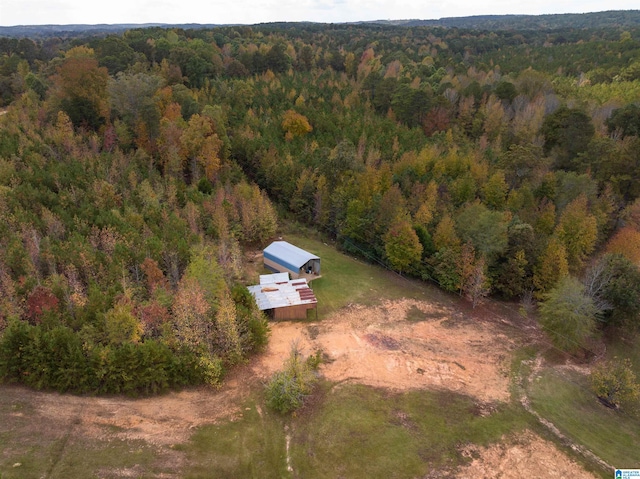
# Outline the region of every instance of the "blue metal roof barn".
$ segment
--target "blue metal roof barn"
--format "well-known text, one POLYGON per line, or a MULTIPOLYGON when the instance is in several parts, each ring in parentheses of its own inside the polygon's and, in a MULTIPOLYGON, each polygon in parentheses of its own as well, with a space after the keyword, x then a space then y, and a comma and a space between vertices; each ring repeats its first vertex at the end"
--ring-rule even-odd
POLYGON ((320 276, 320 258, 315 255, 293 245, 285 241, 275 241, 263 250, 264 263, 265 267, 273 271, 282 273, 287 272, 291 275, 291 278, 296 279, 300 277, 305 277, 310 280, 320 276))

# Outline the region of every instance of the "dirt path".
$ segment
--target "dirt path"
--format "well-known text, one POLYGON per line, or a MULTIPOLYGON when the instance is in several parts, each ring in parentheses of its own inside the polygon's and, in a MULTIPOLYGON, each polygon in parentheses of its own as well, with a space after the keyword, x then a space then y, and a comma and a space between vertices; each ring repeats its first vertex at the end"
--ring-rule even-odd
MULTIPOLYGON (((74 425, 75 433, 90 439, 105 440, 113 437, 124 440, 141 440, 155 446, 170 446, 186 442, 198 426, 238 417, 242 412, 241 408, 243 400, 249 393, 251 381, 249 368, 245 368, 234 372, 221 389, 217 390, 206 387, 171 393, 162 396, 142 399, 129 399, 121 397, 86 397, 34 391, 23 387, 2 386, 3 404, 28 404, 32 406, 33 426, 35 432, 41 424, 50 424, 53 429, 65 428, 69 423, 74 425)), ((15 412, 12 416, 19 417, 25 413, 15 412)))

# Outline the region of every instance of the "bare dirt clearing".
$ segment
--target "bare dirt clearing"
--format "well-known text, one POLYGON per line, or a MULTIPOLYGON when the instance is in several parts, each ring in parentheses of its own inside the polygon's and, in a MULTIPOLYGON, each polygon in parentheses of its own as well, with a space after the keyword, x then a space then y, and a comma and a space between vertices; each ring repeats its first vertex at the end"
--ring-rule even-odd
POLYGON ((385 303, 377 307, 354 306, 341 310, 319 323, 274 323, 268 351, 258 361, 255 368, 256 374, 266 377, 282 367, 282 363, 295 341, 306 355, 321 349, 326 356, 326 361, 320 368, 322 375, 332 381, 352 381, 372 386, 395 389, 442 388, 477 397, 481 402, 504 401, 509 399, 509 369, 510 353, 517 345, 515 340, 494 324, 476 321, 461 314, 423 302, 405 300, 385 303))

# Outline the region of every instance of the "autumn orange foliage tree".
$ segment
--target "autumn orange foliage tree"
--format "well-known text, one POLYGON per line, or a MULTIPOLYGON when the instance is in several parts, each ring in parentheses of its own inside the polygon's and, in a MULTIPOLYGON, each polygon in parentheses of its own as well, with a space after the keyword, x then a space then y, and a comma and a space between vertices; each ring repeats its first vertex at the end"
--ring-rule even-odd
POLYGON ((611 253, 618 253, 626 257, 630 261, 640 267, 640 231, 628 226, 619 230, 607 243, 606 250, 611 253))
POLYGON ((107 121, 110 112, 107 90, 107 85, 109 76, 106 68, 100 67, 92 49, 80 45, 67 51, 63 61, 52 78, 53 90, 51 97, 55 105, 59 105, 69 116, 76 127, 82 126, 87 128, 96 129, 107 121))

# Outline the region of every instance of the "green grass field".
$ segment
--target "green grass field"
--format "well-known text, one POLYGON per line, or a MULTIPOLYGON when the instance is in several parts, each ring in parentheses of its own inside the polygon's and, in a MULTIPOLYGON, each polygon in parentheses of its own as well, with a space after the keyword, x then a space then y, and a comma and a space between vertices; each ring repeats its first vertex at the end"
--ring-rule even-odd
POLYGON ((394 393, 359 385, 336 385, 324 382, 320 384, 311 404, 287 419, 264 410, 256 411, 262 400, 258 397, 246 406, 246 412, 240 420, 199 429, 189 444, 181 446, 195 463, 186 473, 187 478, 259 478, 294 477, 287 472, 285 424, 290 437, 289 462, 297 477, 312 478, 370 478, 377 477, 404 478, 421 477, 433 471, 450 471, 466 461, 458 449, 465 444, 486 444, 500 439, 502 435, 535 427, 530 416, 517 407, 503 404, 490 416, 482 417, 474 400, 466 396, 445 392, 421 391, 394 393))
POLYGON ((323 242, 310 233, 306 235, 300 229, 286 235, 284 239, 321 257, 322 277, 311 282, 312 287, 318 299, 318 312, 320 316, 325 316, 351 303, 371 305, 376 304, 383 300, 392 300, 402 298, 413 298, 423 300, 437 299, 439 301, 449 301, 447 295, 433 286, 402 277, 397 274, 346 255, 336 250, 334 246, 323 242))
POLYGON ((640 419, 628 415, 621 411, 615 411, 607 408, 598 402, 594 394, 590 391, 587 378, 573 371, 559 371, 547 369, 531 384, 529 394, 533 408, 544 417, 552 422, 565 434, 575 442, 583 445, 614 467, 621 468, 637 468, 640 464, 640 419))
POLYGON ((246 403, 242 418, 235 421, 225 422, 219 425, 206 426, 199 429, 188 444, 179 446, 179 449, 187 453, 191 465, 186 468, 183 477, 192 479, 201 478, 262 478, 266 479, 288 477, 286 459, 286 445, 283 418, 265 409, 259 392, 255 399, 246 403))
POLYGON ((364 478, 379 477, 422 477, 430 472, 450 470, 465 462, 459 450, 460 446, 469 443, 485 445, 498 440, 505 434, 519 431, 530 425, 529 417, 516 408, 503 404, 490 416, 482 417, 474 400, 466 396, 448 392, 418 391, 395 393, 358 385, 339 386, 335 388, 325 384, 326 391, 323 403, 300 421, 293 424, 295 448, 293 458, 294 467, 302 477, 330 478, 335 477, 364 478))

